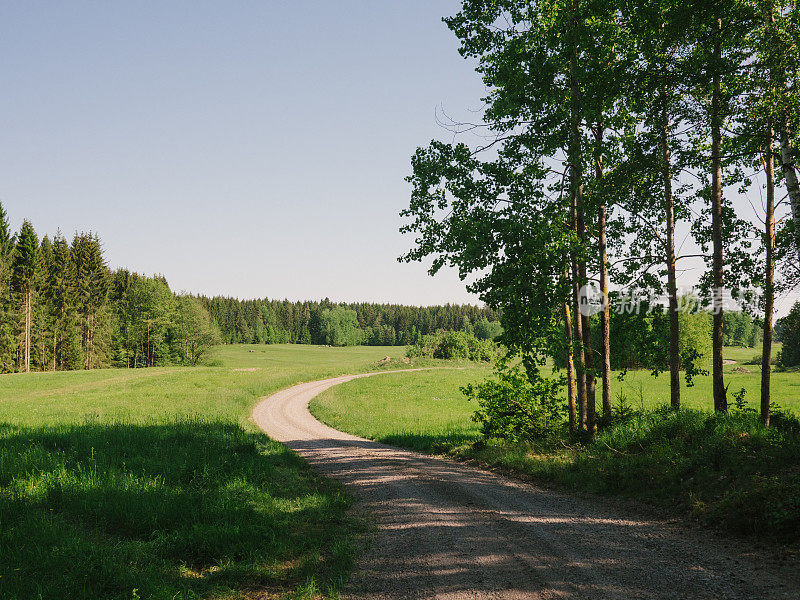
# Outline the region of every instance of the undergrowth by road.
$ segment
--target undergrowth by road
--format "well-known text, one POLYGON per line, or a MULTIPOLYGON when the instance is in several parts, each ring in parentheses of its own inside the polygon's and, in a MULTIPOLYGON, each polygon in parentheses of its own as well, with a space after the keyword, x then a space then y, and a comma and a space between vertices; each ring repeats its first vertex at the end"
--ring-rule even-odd
POLYGON ((763 428, 752 410, 735 411, 723 416, 695 409, 629 411, 591 441, 570 439, 567 435, 515 445, 480 438, 477 425, 470 420, 475 407, 459 392, 459 387, 480 378, 485 372, 473 370, 444 374, 418 373, 396 374, 355 381, 330 389, 312 402, 312 412, 323 421, 339 429, 368 438, 417 450, 466 458, 576 490, 629 497, 660 505, 672 506, 706 524, 742 534, 753 535, 796 547, 800 539, 800 422, 788 415, 775 416, 771 429, 763 428))

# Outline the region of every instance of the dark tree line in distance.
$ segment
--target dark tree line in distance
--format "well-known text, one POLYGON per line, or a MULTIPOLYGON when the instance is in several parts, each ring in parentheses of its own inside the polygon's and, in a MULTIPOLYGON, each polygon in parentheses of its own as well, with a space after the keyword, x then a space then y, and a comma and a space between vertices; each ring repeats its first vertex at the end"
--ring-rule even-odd
POLYGON ((500 334, 499 312, 474 306, 451 305, 424 307, 366 303, 337 304, 328 300, 304 302, 207 297, 173 293, 164 276, 146 276, 123 269, 109 269, 98 234, 77 232, 70 241, 61 233, 39 237, 32 223, 25 220, 18 232, 12 232, 4 209, 0 204, 0 372, 54 371, 114 367, 142 367, 197 364, 216 343, 284 343, 346 345, 408 345, 440 330, 470 332, 482 339, 493 339, 500 334))
POLYGON ((234 298, 217 296, 212 298, 203 297, 199 299, 221 331, 224 343, 289 343, 343 346, 348 345, 410 345, 420 340, 423 336, 442 331, 467 331, 482 339, 493 339, 501 333, 499 323, 500 315, 498 311, 471 305, 450 305, 422 307, 391 304, 363 303, 335 303, 327 299, 321 301, 257 300, 241 300, 234 298))

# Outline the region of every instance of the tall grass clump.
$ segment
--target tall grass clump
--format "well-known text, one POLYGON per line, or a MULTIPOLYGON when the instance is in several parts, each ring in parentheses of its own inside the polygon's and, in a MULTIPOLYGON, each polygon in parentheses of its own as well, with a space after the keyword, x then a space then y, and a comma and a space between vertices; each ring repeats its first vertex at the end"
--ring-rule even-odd
POLYGON ((766 535, 791 541, 800 539, 800 422, 788 413, 777 412, 771 427, 764 427, 753 411, 737 410, 722 414, 691 410, 672 411, 665 409, 637 414, 628 420, 601 431, 594 442, 578 453, 571 469, 570 480, 589 479, 600 491, 620 492, 660 502, 676 502, 688 508, 694 516, 706 522, 744 533, 766 535))

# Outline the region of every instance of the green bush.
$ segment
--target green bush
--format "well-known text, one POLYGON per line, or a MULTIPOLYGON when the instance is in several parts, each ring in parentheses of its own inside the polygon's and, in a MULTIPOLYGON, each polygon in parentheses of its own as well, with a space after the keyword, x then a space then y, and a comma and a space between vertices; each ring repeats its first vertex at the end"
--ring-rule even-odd
POLYGON ((559 381, 554 379, 545 379, 535 373, 531 375, 526 373, 518 367, 497 370, 497 380, 488 380, 474 386, 470 384, 461 390, 469 399, 477 401, 479 407, 473 415, 473 420, 481 424, 481 432, 484 437, 519 442, 549 436, 561 428, 563 421, 562 403, 558 396, 559 381))
POLYGON ((424 357, 448 360, 469 360, 479 362, 490 362, 498 355, 499 349, 498 345, 492 341, 479 339, 473 334, 462 331, 441 331, 436 334, 424 336, 414 344, 407 347, 406 355, 410 358, 424 357))
POLYGON ((325 344, 333 346, 351 346, 361 344, 364 340, 364 333, 359 327, 356 311, 337 306, 332 309, 326 309, 322 311, 321 316, 321 326, 320 326, 325 344))
POLYGON ((478 339, 487 340, 495 340, 502 334, 503 330, 502 325, 497 321, 489 321, 485 316, 475 323, 474 328, 474 334, 478 339))
POLYGON ((778 359, 779 366, 783 368, 794 367, 800 365, 800 301, 794 305, 789 315, 779 320, 781 327, 781 336, 783 343, 782 349, 779 354, 778 359))

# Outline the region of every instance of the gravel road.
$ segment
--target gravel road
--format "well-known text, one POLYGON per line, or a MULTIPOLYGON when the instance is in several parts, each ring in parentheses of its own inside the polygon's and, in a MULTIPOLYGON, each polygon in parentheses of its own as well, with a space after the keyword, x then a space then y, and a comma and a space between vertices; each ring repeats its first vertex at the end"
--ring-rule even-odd
POLYGON ((575 496, 511 480, 496 474, 440 458, 420 455, 339 432, 317 421, 308 411, 308 400, 330 387, 369 374, 335 378, 298 385, 261 400, 251 416, 263 431, 301 454, 318 470, 341 481, 358 499, 358 508, 371 514, 378 523, 368 550, 358 563, 344 596, 353 599, 550 599, 739 599, 800 599, 800 570, 796 561, 782 561, 739 540, 724 539, 704 530, 691 528, 679 520, 667 520, 624 502, 575 496))

